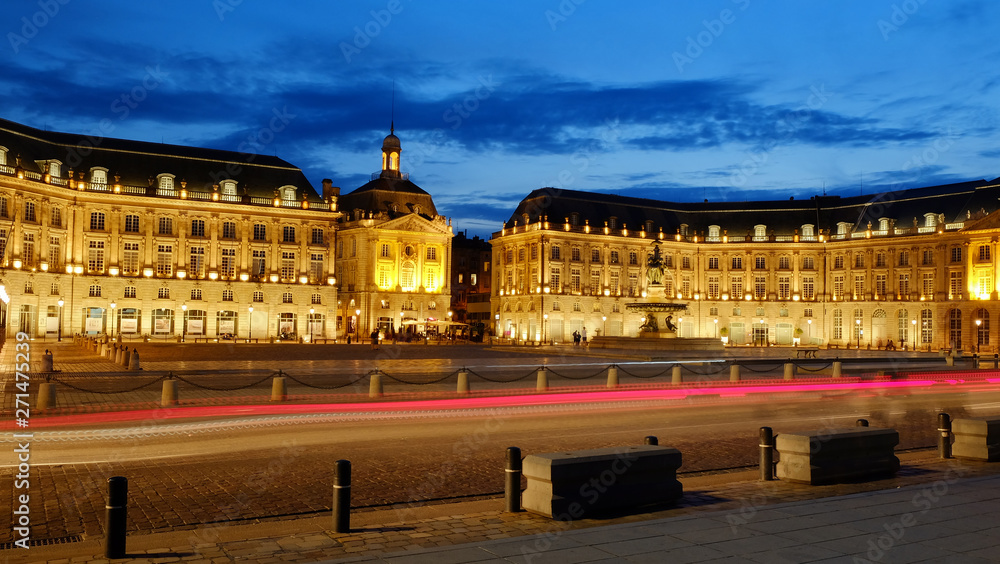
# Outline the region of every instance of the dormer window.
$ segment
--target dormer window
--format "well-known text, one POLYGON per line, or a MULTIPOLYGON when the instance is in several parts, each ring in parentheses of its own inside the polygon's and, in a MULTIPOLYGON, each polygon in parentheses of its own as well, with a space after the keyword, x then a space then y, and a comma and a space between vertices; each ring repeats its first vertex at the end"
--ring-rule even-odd
POLYGON ((5 146, 0 146, 0 165, 7 165, 7 156, 8 150, 5 146))
POLYGON ((48 171, 51 177, 54 178, 60 177, 61 173, 61 162, 57 161, 50 161, 48 164, 48 171))
POLYGON ((652 232, 654 224, 652 220, 647 220, 645 223, 645 231, 650 232, 652 232))
POLYGON ((812 224, 804 224, 801 228, 803 237, 815 237, 815 226, 812 224))
POLYGON ((937 218, 938 218, 937 214, 932 213, 924 214, 925 220, 925 227, 933 228, 937 226, 937 218))
POLYGON ((226 180, 221 183, 221 191, 222 195, 235 196, 237 193, 237 185, 236 181, 230 180, 226 180))
POLYGON ((762 238, 766 238, 766 225, 761 224, 754 226, 754 238, 758 240, 762 238))
POLYGON ((295 200, 295 194, 296 188, 293 186, 284 186, 279 189, 279 193, 282 200, 295 200))
POLYGON ((882 231, 888 231, 890 227, 890 219, 888 218, 880 218, 879 221, 879 230, 882 231))
POLYGON ((578 226, 579 224, 579 220, 580 218, 579 213, 574 212, 570 214, 570 222, 571 226, 578 226))
POLYGON ((708 237, 713 238, 718 238, 720 235, 720 230, 721 232, 720 226, 716 225, 710 225, 708 228, 708 237))
POLYGON ((616 229, 617 225, 617 217, 613 216, 609 217, 608 226, 611 229, 616 229))
POLYGON ((846 235, 849 231, 851 224, 846 222, 839 222, 837 225, 837 235, 846 235))
POLYGON ((91 185, 99 189, 105 187, 107 184, 107 169, 96 167, 91 169, 90 180, 91 185))
POLYGON ((688 234, 688 230, 689 226, 686 224, 681 224, 679 227, 681 236, 687 236, 688 234))
POLYGON ((168 191, 174 190, 174 175, 165 173, 158 175, 157 180, 157 185, 159 190, 168 191))

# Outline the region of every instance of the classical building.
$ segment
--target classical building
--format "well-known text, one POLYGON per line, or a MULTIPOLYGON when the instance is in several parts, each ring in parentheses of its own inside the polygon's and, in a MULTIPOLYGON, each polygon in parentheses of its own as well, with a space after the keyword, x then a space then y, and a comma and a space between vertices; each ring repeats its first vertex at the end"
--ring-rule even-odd
POLYGON ((365 337, 377 328, 388 334, 401 331, 411 334, 440 330, 449 320, 452 225, 449 220, 438 214, 430 195, 411 181, 406 173, 400 171, 401 146, 392 129, 382 144, 382 171, 374 173, 368 183, 338 199, 343 215, 338 226, 336 249, 337 275, 339 298, 337 325, 343 333, 365 337))
POLYGON ((338 216, 332 182, 324 181, 325 199, 317 194, 300 169, 276 157, 43 131, 0 119, 0 294, 6 335, 22 330, 36 338, 54 338, 80 333, 158 339, 237 337, 301 339, 313 336, 334 337, 337 295, 330 249, 338 216))
POLYGON ((452 280, 452 303, 451 307, 455 314, 455 321, 466 323, 473 327, 476 333, 480 334, 493 328, 490 311, 491 291, 491 280, 490 271, 492 247, 489 242, 476 236, 470 239, 463 231, 452 239, 453 261, 451 276, 452 280))
POLYGON ((725 203, 679 203, 549 188, 532 191, 493 237, 493 313, 497 331, 522 341, 566 341, 574 331, 587 327, 589 334, 636 335, 642 320, 641 310, 629 311, 625 305, 657 299, 686 306, 674 319, 681 337, 726 337, 730 343, 789 344, 877 347, 892 340, 895 347, 996 349, 998 342, 1000 259, 998 255, 1000 178, 853 197, 819 196, 806 200, 725 203), (663 258, 662 281, 652 286, 647 261, 657 245, 663 258))

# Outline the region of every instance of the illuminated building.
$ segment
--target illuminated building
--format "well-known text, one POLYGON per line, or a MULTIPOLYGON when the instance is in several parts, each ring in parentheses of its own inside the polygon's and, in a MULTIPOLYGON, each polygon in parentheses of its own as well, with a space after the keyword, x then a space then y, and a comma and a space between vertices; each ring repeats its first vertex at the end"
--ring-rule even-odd
POLYGON ((493 313, 498 331, 521 341, 540 342, 546 322, 547 340, 566 341, 573 331, 586 327, 589 335, 637 335, 642 313, 627 311, 625 305, 651 299, 646 264, 655 244, 665 260, 660 299, 687 305, 678 329, 681 337, 726 337, 731 344, 757 343, 876 347, 892 339, 896 347, 947 348, 994 350, 998 345, 1000 262, 998 248, 1000 179, 913 189, 856 197, 818 196, 808 200, 680 203, 550 188, 531 192, 493 237, 493 313))
POLYGON ((401 329, 410 334, 423 332, 447 321, 450 296, 451 240, 453 233, 450 221, 438 214, 430 195, 411 181, 400 169, 401 147, 399 138, 391 131, 382 145, 382 170, 372 175, 370 182, 339 198, 340 209, 343 213, 337 232, 336 254, 339 294, 338 325, 344 333, 361 335, 364 339, 377 327, 387 332, 401 329))
POLYGON ((3 308, 7 336, 23 330, 36 338, 78 334, 121 334, 123 338, 174 340, 226 336, 299 339, 310 333, 306 320, 313 316, 313 335, 335 337, 333 317, 337 300, 333 263, 328 253, 338 216, 332 182, 324 181, 325 199, 316 193, 300 169, 276 157, 43 131, 0 119, 0 240, 3 289, 8 299, 3 308))
POLYGON ((491 244, 477 236, 468 238, 464 232, 460 232, 452 239, 453 261, 451 276, 452 280, 452 308, 455 313, 455 321, 467 323, 474 327, 475 331, 481 330, 487 332, 493 329, 490 310, 491 284, 490 268, 491 264, 491 244))

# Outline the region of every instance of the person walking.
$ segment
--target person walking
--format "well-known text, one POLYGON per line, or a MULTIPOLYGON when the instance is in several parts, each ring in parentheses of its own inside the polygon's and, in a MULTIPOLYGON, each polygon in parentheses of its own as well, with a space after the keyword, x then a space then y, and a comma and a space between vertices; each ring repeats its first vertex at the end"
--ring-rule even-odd
POLYGON ((586 327, 583 327, 582 330, 581 337, 584 348, 585 347, 587 346, 587 332, 586 327))
POLYGON ((371 342, 371 350, 378 350, 379 331, 376 329, 370 334, 371 342))

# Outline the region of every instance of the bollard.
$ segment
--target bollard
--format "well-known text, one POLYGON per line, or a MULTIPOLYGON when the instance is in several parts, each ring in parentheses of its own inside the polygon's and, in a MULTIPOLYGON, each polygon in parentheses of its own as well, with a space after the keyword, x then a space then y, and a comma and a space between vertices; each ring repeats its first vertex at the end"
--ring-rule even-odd
POLYGON ((287 389, 286 378, 283 376, 277 376, 272 379, 271 401, 285 401, 287 398, 287 389))
POLYGON ((760 468, 760 481, 772 481, 774 477, 773 450, 774 446, 774 438, 772 428, 768 427, 760 427, 759 433, 760 439, 760 460, 759 464, 760 468))
POLYGON ((677 385, 682 383, 681 366, 679 365, 673 365, 671 372, 672 384, 677 385))
POLYGON ((107 343, 102 342, 100 345, 99 350, 99 356, 103 357, 107 357, 107 353, 108 347, 107 343))
POLYGON ((141 370, 140 365, 140 361, 139 354, 137 349, 133 348, 128 364, 128 371, 134 371, 141 370))
POLYGON ((375 369, 370 378, 370 383, 369 398, 383 398, 384 392, 381 375, 378 369, 375 369))
POLYGON ((856 422, 856 427, 869 427, 869 421, 866 419, 857 419, 856 422))
POLYGON ((952 424, 949 413, 940 413, 938 416, 938 422, 939 440, 938 449, 940 458, 947 459, 952 457, 952 447, 951 443, 952 431, 952 424))
POLYGON ((736 364, 732 364, 730 367, 730 376, 729 378, 731 382, 739 382, 741 379, 740 369, 740 365, 736 364))
POLYGON ((619 385, 618 374, 618 369, 617 365, 612 365, 608 367, 607 384, 607 388, 615 388, 619 385))
POLYGON ((971 368, 975 370, 979 370, 979 357, 977 353, 973 353, 971 357, 971 368))
POLYGON ((995 353, 993 357, 994 359, 994 369, 1000 369, 1000 354, 996 353, 995 353))
POLYGON ((42 356, 42 372, 54 372, 54 367, 53 354, 47 350, 42 356))
POLYGON ((127 477, 115 476, 108 479, 108 499, 106 507, 105 535, 105 557, 110 558, 126 558, 126 552, 125 548, 126 542, 127 510, 128 484, 127 477))
POLYGON ((123 359, 125 356, 125 349, 124 345, 117 347, 117 354, 116 352, 115 362, 120 365, 123 363, 123 359))
POLYGON ((505 511, 509 513, 517 512, 521 512, 521 491, 520 487, 522 472, 522 465, 521 452, 518 447, 508 447, 506 452, 505 485, 505 511))
POLYGON ((457 391, 458 394, 470 394, 470 389, 468 379, 468 370, 463 369, 458 372, 457 391))
POLYGON ((789 362, 784 364, 784 380, 793 380, 795 375, 795 363, 789 362))
POLYGON ((546 370, 544 366, 543 366, 538 369, 537 374, 536 391, 543 392, 548 390, 548 384, 546 370))
POLYGON ((954 358, 951 354, 947 354, 945 358, 947 367, 948 366, 954 366, 954 358))
POLYGON ((163 381, 161 396, 161 407, 167 407, 176 406, 178 403, 178 399, 177 380, 170 378, 163 381))
POLYGON ((350 461, 341 459, 336 461, 333 485, 333 528, 335 533, 350 533, 351 484, 351 465, 350 461))
POLYGON ((644 437, 644 445, 658 446, 658 438, 655 436, 648 436, 644 437))
POLYGON ((832 378, 840 378, 842 375, 842 365, 841 361, 837 360, 832 363, 832 378))
POLYGON ((37 400, 36 409, 39 411, 44 411, 47 409, 56 407, 57 400, 56 391, 56 386, 52 383, 46 382, 40 384, 37 400))

